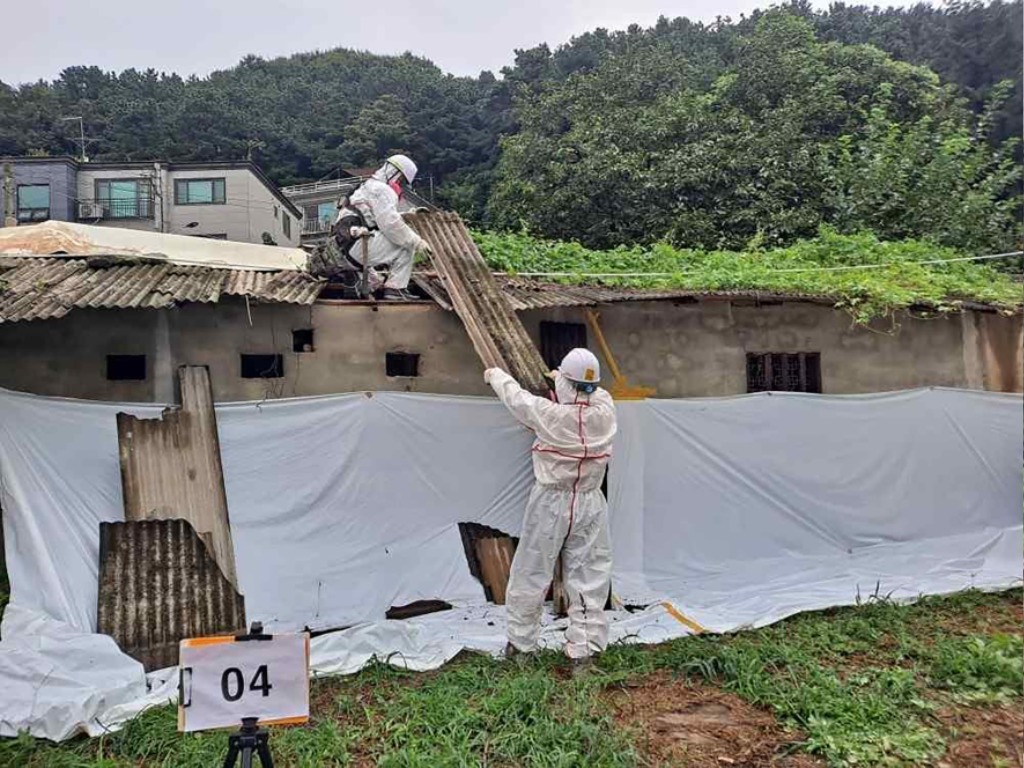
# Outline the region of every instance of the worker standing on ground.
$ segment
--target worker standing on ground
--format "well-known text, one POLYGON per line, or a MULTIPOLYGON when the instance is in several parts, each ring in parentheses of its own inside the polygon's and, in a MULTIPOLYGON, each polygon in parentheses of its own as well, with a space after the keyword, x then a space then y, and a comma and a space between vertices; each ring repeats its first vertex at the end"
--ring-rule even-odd
POLYGON ((601 488, 617 426, 615 405, 609 393, 597 386, 601 376, 598 360, 589 350, 578 348, 569 352, 553 375, 557 402, 530 394, 503 370, 495 368, 485 371, 485 380, 514 416, 537 435, 532 449, 535 478, 513 562, 506 597, 508 620, 508 643, 506 655, 537 650, 543 604, 560 551, 563 555, 563 578, 568 601, 569 626, 566 632, 565 653, 579 666, 607 645, 608 623, 603 610, 610 592, 611 557, 606 500, 601 488))
MULTIPOLYGON (((397 210, 403 183, 411 185, 417 173, 417 165, 405 155, 393 155, 341 205, 333 227, 334 237, 340 249, 357 268, 362 268, 362 243, 359 236, 367 236, 367 259, 370 267, 388 266, 390 272, 384 285, 383 299, 400 301, 415 298, 406 291, 410 281, 415 253, 420 252, 430 254, 429 246, 402 218, 397 210)), ((370 269, 371 288, 376 291, 382 282, 375 270, 370 269)))

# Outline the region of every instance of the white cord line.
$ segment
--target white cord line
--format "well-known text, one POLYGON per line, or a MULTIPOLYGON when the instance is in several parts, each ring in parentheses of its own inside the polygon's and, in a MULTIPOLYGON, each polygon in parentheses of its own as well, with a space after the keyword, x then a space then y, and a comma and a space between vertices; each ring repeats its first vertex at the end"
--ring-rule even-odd
MULTIPOLYGON (((867 264, 825 267, 799 267, 767 270, 768 274, 779 273, 806 272, 828 272, 879 269, 912 265, 932 265, 959 262, 990 260, 1024 255, 1024 250, 998 254, 915 261, 894 262, 881 264, 867 264)), ((698 270, 681 270, 673 272, 609 272, 597 273, 575 272, 493 272, 497 275, 516 277, 635 277, 672 277, 696 272, 698 270)))

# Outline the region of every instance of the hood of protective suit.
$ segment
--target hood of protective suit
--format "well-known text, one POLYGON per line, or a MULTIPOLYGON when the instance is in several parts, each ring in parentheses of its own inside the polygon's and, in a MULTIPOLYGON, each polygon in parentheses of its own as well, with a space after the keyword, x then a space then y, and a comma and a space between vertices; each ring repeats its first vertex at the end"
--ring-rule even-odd
POLYGON ((400 171, 392 165, 386 163, 374 173, 371 178, 384 183, 396 193, 401 198, 403 193, 401 182, 402 176, 400 171))
POLYGON ((589 402, 589 395, 577 389, 575 385, 567 378, 558 371, 554 371, 555 388, 555 392, 557 400, 560 404, 570 404, 585 403, 589 402))

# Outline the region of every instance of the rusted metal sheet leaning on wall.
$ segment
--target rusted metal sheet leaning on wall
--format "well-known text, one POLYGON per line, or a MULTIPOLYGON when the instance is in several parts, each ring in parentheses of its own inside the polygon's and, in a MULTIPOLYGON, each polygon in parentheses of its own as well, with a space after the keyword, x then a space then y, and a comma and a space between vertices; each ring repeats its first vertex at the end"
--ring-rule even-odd
POLYGON ((410 213, 403 218, 430 244, 433 252, 431 258, 455 309, 463 323, 478 355, 485 367, 500 367, 517 379, 523 387, 538 394, 548 391, 548 383, 544 375, 547 369, 542 358, 473 241, 467 228, 457 213, 410 213))
POLYGON ((117 414, 117 423, 125 517, 127 521, 183 518, 189 521, 199 536, 205 540, 225 577, 237 589, 235 560, 223 477, 216 418, 208 369, 201 366, 182 366, 178 373, 182 404, 180 409, 167 409, 160 419, 142 419, 123 413, 117 414))
POLYGON ((477 557, 481 573, 481 579, 487 590, 490 598, 495 604, 504 605, 512 561, 516 547, 515 543, 511 537, 503 537, 481 538, 476 540, 475 544, 477 557))
POLYGON ((246 628, 244 599, 224 576, 205 543, 185 519, 100 523, 100 558, 97 620, 99 632, 113 636, 121 649, 142 663, 147 671, 177 665, 179 641, 183 638, 236 632, 246 628))

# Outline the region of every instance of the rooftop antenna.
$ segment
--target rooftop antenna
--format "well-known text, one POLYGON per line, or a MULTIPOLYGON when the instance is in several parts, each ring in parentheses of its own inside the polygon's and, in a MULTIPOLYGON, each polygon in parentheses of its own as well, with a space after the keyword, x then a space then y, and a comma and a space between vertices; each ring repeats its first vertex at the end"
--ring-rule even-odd
POLYGON ((77 120, 79 123, 80 133, 80 137, 71 139, 79 148, 79 161, 84 163, 89 161, 86 151, 88 144, 99 141, 95 138, 86 138, 84 132, 84 122, 82 116, 70 116, 61 118, 61 122, 73 121, 77 120))

